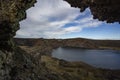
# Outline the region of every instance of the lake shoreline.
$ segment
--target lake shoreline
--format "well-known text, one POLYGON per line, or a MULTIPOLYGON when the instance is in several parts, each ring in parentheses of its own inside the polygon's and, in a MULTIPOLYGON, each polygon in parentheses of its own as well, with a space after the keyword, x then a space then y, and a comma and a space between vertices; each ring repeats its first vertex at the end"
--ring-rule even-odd
POLYGON ((119 50, 120 52, 120 48, 118 47, 105 47, 93 48, 81 47, 76 47, 66 46, 61 47, 64 48, 74 48, 79 49, 83 49, 96 50, 119 50))
MULTIPOLYGON (((81 39, 74 39, 68 40, 70 39, 63 40, 59 39, 61 40, 55 39, 16 39, 16 44, 21 47, 25 52, 26 50, 26 53, 31 55, 38 61, 40 61, 40 64, 44 66, 49 70, 50 70, 51 74, 54 74, 54 76, 61 76, 65 78, 65 80, 108 80, 112 78, 113 79, 119 80, 120 79, 119 74, 120 76, 120 70, 103 69, 94 67, 90 68, 91 67, 88 67, 92 65, 86 66, 83 65, 88 63, 83 62, 84 61, 79 62, 72 62, 59 59, 55 58, 53 58, 51 57, 52 51, 62 46, 67 46, 65 45, 74 47, 78 46, 77 47, 94 47, 94 48, 90 50, 97 49, 98 49, 98 47, 96 48, 95 44, 96 45, 99 46, 95 43, 96 44, 92 43, 94 41, 92 41, 81 39), (44 56, 48 56, 45 58, 45 62, 42 62, 41 64, 41 57, 44 56), (62 65, 57 65, 60 64, 62 65), (80 63, 82 62, 82 64, 80 63)), ((111 41, 114 43, 117 41, 111 41)), ((62 80, 61 78, 60 80, 62 80)))
POLYGON ((110 78, 110 76, 112 76, 111 78, 118 79, 118 80, 120 79, 119 74, 120 76, 120 69, 113 70, 109 69, 97 68, 83 62, 71 62, 64 60, 56 58, 55 58, 48 56, 42 56, 41 59, 42 63, 44 63, 45 67, 46 67, 52 71, 59 73, 65 73, 70 74, 74 76, 74 75, 79 77, 80 80, 83 76, 80 76, 81 74, 86 76, 86 77, 87 79, 85 80, 89 80, 87 77, 91 77, 92 79, 93 80, 108 80, 105 78, 110 78))
POLYGON ((88 64, 97 68, 113 69, 118 69, 118 68, 120 65, 118 62, 120 61, 120 59, 118 59, 119 57, 117 56, 120 56, 120 51, 116 50, 106 49, 85 49, 81 48, 65 47, 60 47, 58 48, 53 50, 52 55, 52 57, 56 57, 56 58, 65 60, 71 62, 83 62, 88 64), (112 60, 112 64, 111 62, 112 60), (116 59, 113 59, 114 58, 116 59), (97 61, 99 62, 96 62, 97 61), (107 65, 108 64, 110 65, 107 65))

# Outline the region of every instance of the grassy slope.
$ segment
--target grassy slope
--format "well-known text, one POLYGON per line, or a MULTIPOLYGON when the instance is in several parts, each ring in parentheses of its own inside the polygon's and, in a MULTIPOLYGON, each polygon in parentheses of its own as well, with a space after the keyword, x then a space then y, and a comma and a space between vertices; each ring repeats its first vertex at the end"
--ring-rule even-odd
POLYGON ((42 41, 38 39, 37 42, 35 39, 35 43, 31 43, 35 45, 33 46, 23 46, 25 42, 26 43, 27 42, 27 44, 31 42, 29 41, 24 40, 26 41, 22 44, 21 48, 22 47, 25 51, 26 50, 29 55, 31 51, 32 52, 31 54, 33 57, 34 58, 38 61, 40 61, 40 64, 42 68, 41 67, 41 71, 38 67, 39 67, 38 65, 36 70, 36 67, 35 68, 36 71, 35 72, 37 71, 37 74, 42 75, 43 80, 120 80, 120 70, 114 70, 98 69, 93 67, 89 65, 82 62, 69 62, 62 60, 58 60, 60 59, 53 58, 49 56, 42 56, 41 53, 44 54, 44 52, 48 54, 49 54, 51 53, 47 52, 48 49, 48 51, 53 49, 53 46, 56 47, 55 44, 57 44, 56 40, 45 40, 45 42, 42 38, 42 41), (51 47, 50 48, 50 49, 47 48, 51 47), (38 54, 39 53, 41 54, 38 54), (38 56, 35 56, 36 55, 38 56))
POLYGON ((115 80, 120 80, 120 70, 116 71, 109 70, 99 69, 93 67, 89 65, 82 62, 69 62, 62 60, 58 60, 60 59, 53 58, 49 56, 42 56, 41 59, 42 62, 47 68, 48 69, 53 73, 57 75, 60 75, 61 79, 62 80, 113 80, 117 79, 115 80))
POLYGON ((91 47, 95 48, 93 47, 106 48, 111 48, 120 49, 120 40, 95 40, 80 38, 66 39, 41 39, 43 38, 37 39, 28 39, 16 38, 15 41, 18 45, 23 46, 38 46, 45 45, 54 47, 58 47, 63 45, 64 46, 74 46, 74 47, 79 45, 84 46, 90 47, 93 48, 91 47))

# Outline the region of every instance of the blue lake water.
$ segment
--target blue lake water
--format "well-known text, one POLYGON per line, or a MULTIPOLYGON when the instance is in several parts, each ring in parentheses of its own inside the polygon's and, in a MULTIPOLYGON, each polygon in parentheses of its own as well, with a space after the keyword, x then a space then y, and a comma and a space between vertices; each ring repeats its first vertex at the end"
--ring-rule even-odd
POLYGON ((52 55, 52 56, 57 58, 62 59, 69 61, 82 61, 91 65, 95 67, 101 68, 112 69, 120 69, 120 51, 114 50, 92 50, 86 49, 66 48, 61 48, 60 46, 60 48, 53 50, 52 55))

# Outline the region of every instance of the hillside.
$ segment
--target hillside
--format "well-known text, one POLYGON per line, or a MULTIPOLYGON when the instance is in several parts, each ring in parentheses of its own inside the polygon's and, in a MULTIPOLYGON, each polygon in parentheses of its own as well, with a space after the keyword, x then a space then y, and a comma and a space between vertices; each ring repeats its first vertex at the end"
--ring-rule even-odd
POLYGON ((51 56, 42 56, 38 58, 37 58, 34 56, 29 55, 28 53, 17 47, 15 52, 4 52, 0 51, 0 80, 112 80, 120 80, 120 70, 112 70, 98 69, 91 66, 82 62, 69 62, 50 57, 51 56))
POLYGON ((32 55, 34 54, 35 55, 51 55, 53 49, 60 47, 66 47, 81 48, 94 49, 98 48, 94 43, 86 39, 41 39, 43 38, 35 39, 21 39, 17 38, 15 39, 14 39, 17 45, 19 46, 28 53, 32 55))
MULTIPOLYGON (((59 39, 60 40, 52 39, 15 39, 16 43, 20 46, 16 48, 14 52, 6 52, 0 51, 0 62, 0 80, 120 80, 120 70, 113 70, 101 69, 93 67, 85 63, 81 62, 69 62, 51 57, 51 53, 54 48, 57 48, 61 46, 64 47, 70 47, 83 48, 87 48, 94 49, 98 48, 97 40, 96 43, 93 41, 86 39, 82 39, 78 38, 80 39, 67 39, 63 40, 59 39), (97 43, 97 46, 96 45, 97 43)), ((106 47, 108 44, 108 47, 110 43, 106 43, 106 47)))
POLYGON ((93 40, 94 43, 100 47, 98 48, 102 48, 115 49, 120 50, 120 40, 93 40))
POLYGON ((24 39, 20 38, 16 38, 14 39, 17 45, 18 44, 20 46, 39 46, 43 45, 55 47, 60 47, 58 46, 67 47, 72 47, 87 48, 97 48, 98 47, 95 43, 90 40, 81 38, 69 39, 45 39, 41 38, 37 39, 31 39, 33 38, 28 39, 22 38, 24 39))
POLYGON ((107 47, 110 48, 118 48, 119 50, 120 46, 120 40, 94 40, 90 39, 78 38, 64 39, 45 39, 41 38, 35 39, 29 38, 31 39, 20 38, 16 38, 14 39, 16 43, 20 46, 33 46, 31 47, 36 46, 50 46, 54 48, 61 47, 71 47, 86 48, 95 49, 107 47))

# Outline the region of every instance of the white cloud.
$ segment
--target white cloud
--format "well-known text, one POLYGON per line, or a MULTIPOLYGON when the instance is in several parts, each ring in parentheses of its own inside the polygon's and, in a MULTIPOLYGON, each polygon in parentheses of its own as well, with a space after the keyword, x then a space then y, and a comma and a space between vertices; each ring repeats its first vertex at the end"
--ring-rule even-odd
POLYGON ((63 35, 67 34, 81 31, 84 27, 95 27, 100 25, 102 23, 95 20, 93 20, 91 15, 89 15, 78 20, 75 20, 77 17, 81 15, 82 16, 86 15, 88 13, 80 13, 79 9, 78 8, 74 8, 70 7, 70 5, 66 2, 62 0, 38 0, 38 1, 35 5, 35 7, 31 8, 27 11, 27 19, 21 22, 20 21, 21 28, 17 33, 16 37, 37 38, 43 37, 46 38, 57 38, 63 35), (68 23, 74 23, 79 25, 74 26, 70 26, 64 27, 66 24, 70 24, 68 23))

